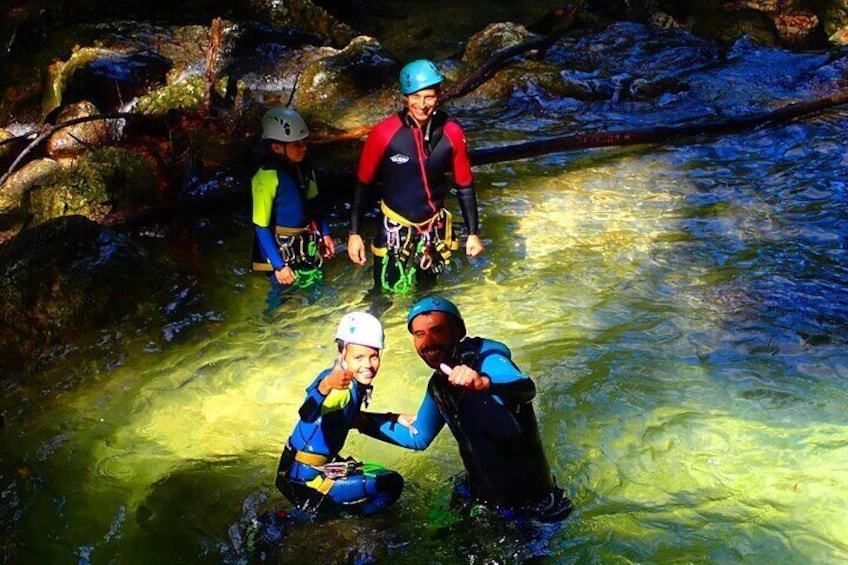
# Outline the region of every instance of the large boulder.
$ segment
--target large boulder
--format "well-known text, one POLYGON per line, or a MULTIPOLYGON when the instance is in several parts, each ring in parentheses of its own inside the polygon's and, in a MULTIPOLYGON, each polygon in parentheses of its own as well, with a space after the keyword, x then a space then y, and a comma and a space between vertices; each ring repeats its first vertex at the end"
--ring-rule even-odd
POLYGON ((47 158, 32 160, 13 173, 9 177, 0 187, 0 217, 11 216, 19 216, 23 214, 25 200, 29 191, 35 186, 47 183, 57 171, 61 169, 60 165, 55 160, 47 158))
POLYGON ((250 0, 246 3, 247 15, 276 27, 291 27, 308 33, 312 33, 322 38, 331 45, 337 48, 345 47, 358 33, 348 25, 338 20, 322 7, 308 0, 250 0))
POLYGON ((820 14, 823 24, 824 31, 832 44, 840 46, 848 45, 848 0, 833 0, 829 2, 825 2, 820 14))
POLYGON ((31 188, 25 210, 32 218, 33 225, 38 225, 56 217, 68 215, 81 215, 96 221, 117 210, 130 210, 155 203, 157 188, 154 172, 142 156, 121 148, 105 147, 86 156, 69 167, 55 171, 47 183, 31 188))
POLYGON ((67 216, 23 232, 0 247, 0 370, 0 376, 24 368, 48 349, 131 313, 153 299, 155 290, 161 288, 167 272, 151 261, 147 254, 123 235, 106 229, 80 216, 67 216))
POLYGON ((304 65, 299 76, 293 104, 311 122, 320 121, 341 128, 350 128, 374 122, 385 116, 387 107, 395 108, 399 93, 395 79, 400 68, 399 64, 387 53, 375 39, 365 36, 356 37, 342 51, 326 48, 312 51, 313 55, 307 54, 304 65), (310 120, 311 116, 319 119, 310 120))
POLYGON ((75 120, 84 120, 77 123, 57 130, 49 138, 47 142, 47 152, 49 156, 61 163, 69 163, 87 153, 92 149, 103 146, 116 138, 115 127, 106 120, 102 119, 88 119, 99 114, 98 110, 90 101, 82 101, 63 107, 56 117, 57 125, 75 120))

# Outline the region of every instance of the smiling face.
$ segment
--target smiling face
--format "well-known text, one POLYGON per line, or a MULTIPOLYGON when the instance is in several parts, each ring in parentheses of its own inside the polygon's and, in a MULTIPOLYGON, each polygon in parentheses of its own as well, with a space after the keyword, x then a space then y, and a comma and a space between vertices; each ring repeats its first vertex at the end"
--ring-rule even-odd
POLYGON ((380 350, 372 347, 349 343, 343 348, 342 355, 343 366, 348 370, 352 371, 356 381, 364 385, 369 385, 376 376, 380 366, 380 350))
POLYGON ((438 369, 441 363, 450 363, 452 352, 458 340, 458 332, 448 315, 442 312, 431 312, 416 316, 412 321, 410 326, 415 348, 422 360, 433 369, 438 369))
POLYGON ((430 118, 437 104, 439 92, 436 88, 427 88, 411 94, 405 97, 407 109, 414 120, 421 126, 425 125, 430 118))

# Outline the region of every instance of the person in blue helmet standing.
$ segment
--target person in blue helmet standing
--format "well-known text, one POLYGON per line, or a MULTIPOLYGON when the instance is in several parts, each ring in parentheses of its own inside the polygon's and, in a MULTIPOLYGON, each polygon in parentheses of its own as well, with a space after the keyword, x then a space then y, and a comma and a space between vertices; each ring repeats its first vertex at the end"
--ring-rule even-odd
POLYGON ((384 331, 378 319, 366 312, 355 312, 343 316, 335 335, 338 351, 334 366, 320 373, 306 390, 306 398, 299 410, 300 418, 291 434, 281 455, 276 476, 276 486, 297 509, 312 514, 326 508, 339 507, 365 515, 377 513, 393 503, 400 495, 405 481, 398 473, 372 463, 362 463, 340 454, 353 423, 360 413, 361 406, 370 402, 373 381, 379 370, 384 343, 384 331))
POLYGON ((272 287, 277 290, 289 289, 292 285, 307 286, 321 277, 323 260, 335 255, 334 241, 329 232, 328 220, 321 204, 315 174, 307 158, 307 139, 309 132, 305 121, 295 110, 287 107, 275 107, 263 114, 261 140, 258 152, 258 169, 251 180, 254 232, 253 270, 269 273, 272 287))
POLYGON ((350 258, 356 265, 365 265, 367 260, 361 225, 368 189, 378 181, 382 182, 379 225, 371 246, 375 287, 396 293, 408 292, 415 283, 430 285, 449 262, 452 252, 459 247, 450 212, 444 206, 449 187, 446 176, 451 172, 466 232, 465 252, 471 258, 485 251, 479 235, 478 209, 465 135, 460 125, 437 108, 443 77, 431 60, 419 59, 408 64, 400 71, 400 85, 406 107, 375 126, 366 139, 358 165, 349 226, 347 249, 350 258))
POLYGON ((465 472, 456 492, 474 501, 496 509, 505 515, 554 522, 564 519, 572 510, 571 502, 557 485, 542 445, 532 401, 536 391, 533 381, 516 366, 506 345, 494 340, 467 336, 465 323, 456 305, 446 299, 434 296, 424 298, 413 305, 408 315, 407 326, 419 356, 433 371, 417 415, 363 413, 357 424, 359 430, 369 436, 411 449, 420 450, 427 448, 444 426, 448 426, 458 445, 465 472))

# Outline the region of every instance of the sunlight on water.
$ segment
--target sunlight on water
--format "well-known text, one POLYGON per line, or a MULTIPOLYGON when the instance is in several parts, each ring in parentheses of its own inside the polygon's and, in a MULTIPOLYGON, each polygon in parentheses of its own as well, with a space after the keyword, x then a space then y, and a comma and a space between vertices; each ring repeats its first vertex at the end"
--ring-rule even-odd
MULTIPOLYGON (((601 152, 486 168, 477 175, 488 252, 476 261, 458 256, 439 289, 460 305, 471 334, 502 340, 511 347, 515 362, 537 382, 536 409, 552 469, 578 507, 549 543, 556 562, 839 563, 848 559, 848 495, 848 438, 844 415, 847 373, 845 321, 844 221, 825 202, 844 206, 844 187, 814 145, 805 168, 799 165, 797 132, 771 132, 780 153, 767 155, 762 134, 709 144, 601 152)), ((50 537, 37 557, 91 558, 93 562, 157 562, 235 559, 227 532, 255 496, 267 507, 287 507, 272 485, 278 454, 293 426, 307 384, 334 360, 333 331, 344 313, 379 306, 389 339, 371 410, 415 411, 429 374, 414 352, 404 321, 415 296, 369 299, 370 270, 352 268, 343 255, 327 264, 325 283, 268 309, 266 280, 242 269, 251 245, 247 230, 206 253, 213 282, 205 291, 200 318, 176 334, 117 331, 90 365, 57 368, 77 378, 67 390, 25 387, 16 393, 30 412, 25 429, 10 395, 4 406, 19 439, 4 435, 4 454, 14 453, 14 469, 3 471, 4 514, 35 538, 50 537)), ((519 534, 485 522, 472 529, 449 512, 450 476, 461 470, 455 446, 445 431, 426 453, 411 453, 352 434, 344 452, 400 470, 408 482, 402 500, 384 516, 363 520, 335 520, 326 525, 332 536, 313 528, 291 534, 281 562, 321 562, 362 544, 404 563, 467 563, 469 554, 483 562, 507 562, 524 547, 519 534)), ((809 135, 839 137, 843 128, 835 123, 809 135)))

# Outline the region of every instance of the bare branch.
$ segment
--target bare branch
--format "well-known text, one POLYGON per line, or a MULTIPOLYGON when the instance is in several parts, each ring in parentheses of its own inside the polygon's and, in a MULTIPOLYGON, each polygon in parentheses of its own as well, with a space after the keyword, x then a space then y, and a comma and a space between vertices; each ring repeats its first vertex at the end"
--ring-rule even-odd
POLYGON ((544 37, 535 39, 503 49, 490 58, 473 73, 456 85, 446 90, 442 97, 443 101, 463 96, 488 80, 513 57, 532 50, 537 50, 540 55, 545 52, 570 28, 577 10, 582 3, 582 0, 577 0, 571 10, 566 16, 564 8, 555 13, 560 19, 550 32, 544 37))
MULTIPOLYGON (((54 133, 71 126, 81 123, 103 120, 126 119, 139 116, 138 114, 123 112, 117 112, 115 113, 94 115, 75 118, 59 124, 45 126, 41 131, 27 146, 10 165, 7 170, 0 178, 0 186, 2 186, 23 161, 27 155, 31 152, 54 133)), ((34 132, 5 141, 19 140, 23 138, 29 138, 34 132)))

